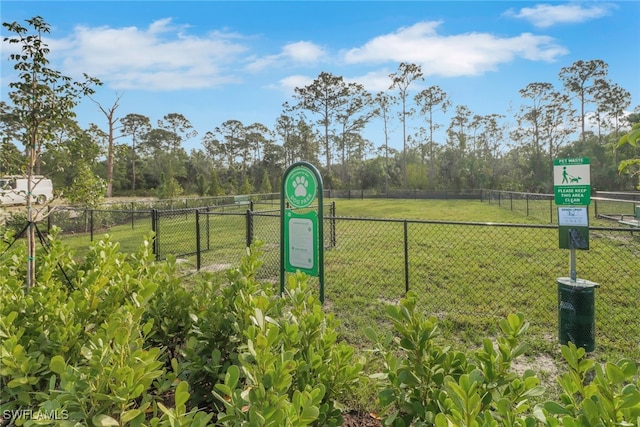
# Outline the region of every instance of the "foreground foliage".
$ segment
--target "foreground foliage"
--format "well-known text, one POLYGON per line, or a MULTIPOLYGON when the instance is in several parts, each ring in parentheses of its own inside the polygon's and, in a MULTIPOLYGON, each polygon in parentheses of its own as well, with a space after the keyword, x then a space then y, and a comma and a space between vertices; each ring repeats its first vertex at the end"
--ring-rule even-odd
POLYGON ((394 329, 386 334, 365 330, 373 345, 370 361, 338 338, 336 318, 324 311, 305 275, 289 275, 285 295, 278 295, 275 285, 257 283, 255 274, 261 266, 259 243, 249 250, 238 268, 229 271, 223 284, 207 276, 195 276, 186 284, 177 273, 175 261, 155 263, 148 241, 132 254, 123 254, 109 237, 93 244, 83 262, 75 261, 72 253, 52 234, 47 249, 41 248, 37 255, 37 286, 25 290, 26 253, 19 243, 8 248, 9 235, 0 243, 0 396, 3 418, 16 425, 163 426, 270 426, 341 425, 343 407, 372 382, 380 388, 378 406, 384 425, 446 425, 575 426, 640 425, 640 383, 637 364, 629 359, 599 366, 572 345, 562 348, 568 371, 558 379, 563 392, 559 402, 544 402, 544 390, 534 372, 515 373, 510 364, 527 350, 522 340, 528 326, 521 315, 511 315, 500 323, 502 334, 495 342, 486 338, 481 349, 466 353, 438 344, 438 322, 416 309, 416 294, 410 293, 397 305, 387 307, 387 316, 394 329), (380 361, 383 371, 370 377, 363 375, 363 364, 380 361))

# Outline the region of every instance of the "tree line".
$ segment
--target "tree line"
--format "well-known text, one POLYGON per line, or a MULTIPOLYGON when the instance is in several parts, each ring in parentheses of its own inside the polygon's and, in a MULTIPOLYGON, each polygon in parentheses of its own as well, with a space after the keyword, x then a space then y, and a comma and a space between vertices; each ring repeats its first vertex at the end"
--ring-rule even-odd
POLYGON ((640 105, 630 115, 631 94, 608 77, 608 64, 600 59, 578 61, 558 71, 559 88, 548 82, 531 82, 519 91, 522 103, 509 117, 498 113, 483 115, 474 113, 468 106, 455 104, 444 89, 436 85, 425 87, 421 65, 402 62, 389 77, 389 90, 371 93, 360 84, 323 70, 308 86, 296 88, 271 127, 261 123, 245 123, 231 118, 199 136, 186 116, 173 111, 155 122, 142 112, 120 114, 120 94, 109 107, 93 99, 94 88, 102 82, 87 75, 81 83, 48 68, 48 49, 40 37, 50 27, 39 17, 27 21, 29 28, 16 23, 2 24, 12 35, 4 39, 19 44, 23 52, 10 56, 20 80, 10 83, 9 102, 0 102, 1 149, 0 174, 25 173, 25 165, 32 173, 48 175, 66 197, 87 202, 89 189, 102 188, 107 197, 118 195, 153 195, 170 198, 181 194, 218 195, 277 191, 283 171, 292 163, 303 159, 319 166, 327 189, 372 189, 382 192, 395 188, 429 190, 455 190, 473 188, 550 192, 553 186, 552 159, 558 157, 590 157, 592 166, 591 184, 598 189, 633 190, 635 177, 617 173, 621 161, 639 156, 638 147, 630 144, 618 147, 618 140, 640 117, 640 105), (74 108, 83 96, 92 100, 104 115, 104 122, 83 128, 75 120, 74 108), (401 149, 393 148, 390 143, 394 127, 401 133, 401 149), (186 151, 184 142, 200 138, 201 147, 186 151), (367 129, 381 135, 376 143, 365 138, 367 129))

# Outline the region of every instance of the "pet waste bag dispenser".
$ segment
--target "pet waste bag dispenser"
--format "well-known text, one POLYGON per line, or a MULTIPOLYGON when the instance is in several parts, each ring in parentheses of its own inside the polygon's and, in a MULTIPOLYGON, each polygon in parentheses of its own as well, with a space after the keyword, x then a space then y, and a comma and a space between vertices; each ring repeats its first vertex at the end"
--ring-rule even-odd
POLYGON ((558 296, 558 329, 559 343, 565 345, 570 342, 588 352, 595 351, 595 290, 599 285, 588 280, 578 278, 576 264, 576 250, 589 250, 589 227, 588 206, 590 202, 590 170, 589 159, 585 158, 554 160, 554 184, 555 200, 558 210, 559 247, 570 251, 570 276, 557 278, 558 296))

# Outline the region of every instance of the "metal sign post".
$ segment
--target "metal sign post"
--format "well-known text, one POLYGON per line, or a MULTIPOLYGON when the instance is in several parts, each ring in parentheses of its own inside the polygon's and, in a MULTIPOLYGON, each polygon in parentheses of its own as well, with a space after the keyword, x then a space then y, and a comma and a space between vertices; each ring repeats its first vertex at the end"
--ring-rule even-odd
POLYGON ((576 250, 589 250, 589 227, 588 206, 590 202, 591 191, 590 182, 590 166, 588 158, 554 159, 554 184, 555 202, 558 207, 558 218, 559 248, 570 250, 570 277, 562 277, 557 279, 558 289, 558 330, 559 342, 565 346, 569 341, 589 352, 593 351, 595 347, 595 304, 594 289, 600 285, 577 277, 576 256, 576 250))
POLYGON ((280 292, 283 293, 285 288, 285 276, 286 272, 294 273, 300 271, 319 278, 320 292, 320 301, 324 304, 324 266, 323 211, 323 188, 322 179, 317 169, 311 164, 307 162, 296 162, 285 171, 282 178, 280 224, 280 292), (318 202, 318 209, 301 213, 294 210, 308 208, 317 198, 318 202), (285 206, 285 199, 288 204, 294 209, 285 206))

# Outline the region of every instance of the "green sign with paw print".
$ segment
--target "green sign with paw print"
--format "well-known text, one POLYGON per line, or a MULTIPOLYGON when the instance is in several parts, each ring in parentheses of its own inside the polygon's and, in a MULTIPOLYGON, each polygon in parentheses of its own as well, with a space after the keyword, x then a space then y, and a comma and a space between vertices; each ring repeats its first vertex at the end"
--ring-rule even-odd
POLYGON ((281 181, 280 214, 280 290, 281 294, 285 292, 285 273, 297 274, 302 273, 318 277, 320 296, 320 301, 324 303, 324 244, 323 223, 325 219, 323 211, 323 187, 322 178, 316 167, 306 161, 299 161, 289 166, 284 173, 281 181), (315 209, 310 207, 317 198, 317 205, 315 209), (301 208, 309 208, 302 211, 295 211, 301 208))
POLYGON ((304 166, 300 166, 292 170, 287 176, 284 184, 285 196, 290 205, 295 208, 304 208, 310 206, 316 198, 317 190, 318 185, 315 176, 313 172, 304 166))

